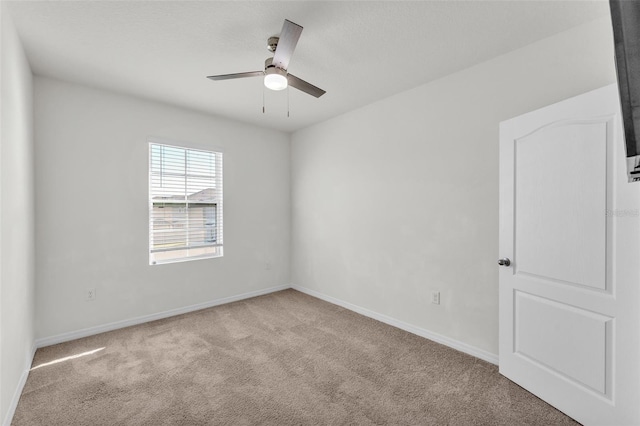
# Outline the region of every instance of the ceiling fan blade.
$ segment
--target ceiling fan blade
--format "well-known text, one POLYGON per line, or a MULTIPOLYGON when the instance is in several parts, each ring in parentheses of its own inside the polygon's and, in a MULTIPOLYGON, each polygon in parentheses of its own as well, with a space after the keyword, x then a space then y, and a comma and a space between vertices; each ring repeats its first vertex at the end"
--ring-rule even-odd
POLYGON ((286 70, 288 66, 302 31, 303 27, 285 19, 279 38, 276 50, 272 62, 276 67, 286 70))
POLYGON ((288 84, 293 87, 317 98, 318 98, 327 92, 307 82, 291 74, 287 75, 288 84))
POLYGON ((215 81, 242 78, 258 76, 260 76, 264 75, 264 71, 253 71, 255 72, 250 72, 230 74, 212 76, 208 76, 207 78, 215 81))

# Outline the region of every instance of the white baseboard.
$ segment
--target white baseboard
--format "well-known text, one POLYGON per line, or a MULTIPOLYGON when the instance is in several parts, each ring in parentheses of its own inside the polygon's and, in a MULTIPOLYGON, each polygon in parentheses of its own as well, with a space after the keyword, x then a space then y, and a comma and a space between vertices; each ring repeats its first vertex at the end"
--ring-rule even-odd
POLYGON ((28 375, 33 361, 36 349, 37 349, 35 343, 33 343, 30 352, 27 356, 25 363, 26 365, 17 385, 13 395, 7 412, 4 419, 3 418, 2 426, 10 426, 21 395, 27 380, 28 375))
POLYGON ((282 285, 219 299, 153 314, 136 317, 131 319, 114 322, 98 326, 83 329, 42 338, 36 340, 36 347, 40 348, 85 337, 152 321, 166 318, 207 308, 263 295, 291 288, 289 285, 282 285))
POLYGON ((436 342, 473 356, 493 364, 498 365, 498 356, 494 354, 448 337, 430 331, 373 311, 304 287, 292 285, 291 288, 309 295, 339 306, 395 327, 436 342))

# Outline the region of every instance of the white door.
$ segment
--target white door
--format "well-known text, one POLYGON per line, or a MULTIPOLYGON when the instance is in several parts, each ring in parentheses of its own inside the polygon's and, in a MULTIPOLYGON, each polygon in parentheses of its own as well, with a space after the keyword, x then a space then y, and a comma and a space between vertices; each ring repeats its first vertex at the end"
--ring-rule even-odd
POLYGON ((500 257, 511 261, 499 268, 500 319, 499 369, 502 374, 578 421, 586 425, 640 425, 640 183, 628 183, 617 87, 612 85, 500 123, 500 257))

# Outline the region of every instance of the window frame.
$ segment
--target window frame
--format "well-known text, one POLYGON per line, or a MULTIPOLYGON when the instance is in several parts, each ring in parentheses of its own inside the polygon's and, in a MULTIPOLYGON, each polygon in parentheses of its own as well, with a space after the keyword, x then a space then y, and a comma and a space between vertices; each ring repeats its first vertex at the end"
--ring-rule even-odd
MULTIPOLYGON (((224 210, 223 206, 224 192, 224 149, 219 147, 183 142, 150 136, 147 141, 148 168, 147 172, 148 182, 147 194, 148 208, 147 216, 148 222, 148 248, 149 262, 150 266, 224 257, 223 232, 223 216, 224 210), (153 248, 154 225, 153 218, 154 205, 152 179, 152 149, 154 145, 189 151, 199 151, 215 154, 214 164, 222 170, 218 175, 217 169, 214 175, 216 186, 220 186, 219 199, 215 202, 216 217, 215 232, 217 243, 192 246, 171 250, 158 250, 153 248), (187 252, 187 255, 161 259, 154 259, 154 253, 170 253, 187 252), (195 255, 189 255, 188 251, 211 247, 217 248, 214 252, 195 255)), ((189 200, 185 197, 184 202, 174 201, 166 204, 181 204, 188 215, 189 200)), ((202 204, 204 213, 207 203, 196 203, 192 205, 202 204)), ((184 232, 189 233, 188 226, 184 232)), ((184 174, 187 180, 188 175, 184 174)))

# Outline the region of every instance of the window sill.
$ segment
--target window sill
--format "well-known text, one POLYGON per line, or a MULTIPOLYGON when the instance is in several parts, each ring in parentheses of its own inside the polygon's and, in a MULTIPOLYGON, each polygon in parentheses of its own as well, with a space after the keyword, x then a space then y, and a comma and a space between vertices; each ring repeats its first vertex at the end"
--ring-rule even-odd
POLYGON ((178 253, 185 254, 182 256, 176 256, 176 252, 153 253, 150 258, 149 264, 150 266, 174 263, 185 262, 197 260, 209 259, 223 257, 223 246, 217 246, 213 252, 209 252, 198 254, 198 251, 205 250, 207 248, 199 249, 197 248, 183 251, 178 253))

